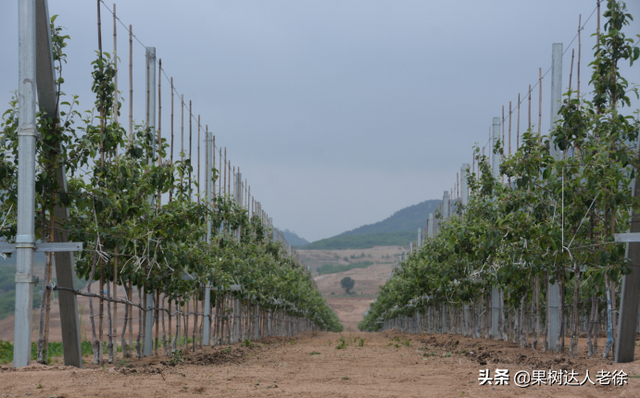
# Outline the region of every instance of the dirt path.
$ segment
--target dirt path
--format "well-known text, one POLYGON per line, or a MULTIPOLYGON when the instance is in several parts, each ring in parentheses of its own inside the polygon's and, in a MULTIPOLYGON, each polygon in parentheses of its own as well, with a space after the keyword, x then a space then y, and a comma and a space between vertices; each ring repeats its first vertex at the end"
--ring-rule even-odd
POLYGON ((277 396, 310 397, 499 397, 525 396, 546 397, 631 397, 640 395, 640 357, 632 364, 617 365, 601 359, 591 360, 535 352, 529 349, 520 349, 516 344, 444 335, 407 335, 393 331, 381 333, 302 333, 289 339, 271 338, 247 347, 238 345, 211 348, 197 354, 184 355, 184 361, 174 366, 165 358, 120 361, 119 367, 86 365, 86 369, 46 367, 35 365, 16 371, 4 366, 0 371, 0 397, 30 396, 37 397, 168 397, 197 395, 230 397, 277 396), (611 371, 623 369, 630 377, 626 386, 572 386, 543 385, 522 389, 513 385, 513 376, 518 370, 547 370, 575 369, 581 382, 588 368, 595 383, 598 370, 611 371), (478 377, 480 368, 490 370, 493 376, 496 368, 510 369, 510 385, 479 385, 478 377), (344 349, 337 349, 343 337, 345 345, 344 349))

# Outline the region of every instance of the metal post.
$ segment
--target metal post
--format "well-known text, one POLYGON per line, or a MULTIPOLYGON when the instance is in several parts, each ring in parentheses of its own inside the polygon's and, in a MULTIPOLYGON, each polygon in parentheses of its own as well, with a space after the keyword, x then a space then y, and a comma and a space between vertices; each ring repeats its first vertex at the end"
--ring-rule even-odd
MULTIPOLYGON (((493 117, 493 130, 492 149, 491 151, 492 155, 492 175, 497 182, 500 178, 500 172, 501 154, 493 152, 495 147, 500 138, 500 133, 501 117, 493 117)), ((499 308, 499 290, 493 285, 491 293, 491 315, 492 323, 491 334, 493 338, 498 338, 499 308)))
MULTIPOLYGON (((156 104, 156 51, 155 47, 147 47, 147 76, 146 80, 147 86, 147 110, 149 117, 147 123, 151 137, 155 137, 156 116, 155 112, 156 104)), ((144 356, 152 356, 153 341, 152 330, 154 317, 151 309, 154 301, 154 295, 147 292, 147 307, 145 310, 145 329, 144 352, 144 356)), ((152 138, 152 142, 153 154, 155 154, 155 144, 156 140, 152 138)), ((149 201, 153 201, 153 197, 150 197, 149 201)), ((151 157, 149 162, 152 162, 151 157)))
MULTIPOLYGON (((552 47, 552 70, 551 93, 551 109, 550 128, 553 129, 556 123, 561 104, 562 78, 562 57, 563 43, 554 43, 552 47)), ((548 327, 549 349, 555 352, 560 327, 559 310, 559 296, 560 292, 558 282, 552 284, 548 283, 549 313, 548 327)), ((551 142, 550 154, 557 160, 561 159, 563 155, 561 151, 551 142)))
POLYGON ((421 232, 422 232, 421 228, 418 228, 418 232, 417 247, 418 251, 420 249, 422 240, 422 236, 421 232))
POLYGON ((19 0, 19 118, 20 124, 18 130, 19 141, 18 176, 18 210, 16 245, 17 257, 14 344, 13 363, 14 367, 22 367, 30 364, 31 354, 31 337, 33 282, 33 264, 35 237, 34 232, 35 200, 35 156, 36 134, 35 106, 36 84, 36 13, 35 0, 19 0))

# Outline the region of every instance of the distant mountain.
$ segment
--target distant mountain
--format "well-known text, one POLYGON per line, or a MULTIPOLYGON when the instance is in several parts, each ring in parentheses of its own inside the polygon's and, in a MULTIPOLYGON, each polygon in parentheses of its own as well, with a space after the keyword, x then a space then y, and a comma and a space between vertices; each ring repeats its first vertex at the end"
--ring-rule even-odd
POLYGON ((334 250, 357 249, 364 249, 371 248, 375 246, 406 246, 412 241, 417 239, 417 232, 409 232, 397 232, 377 233, 357 235, 340 235, 330 238, 320 240, 298 248, 304 250, 334 250))
POLYGON ((417 231, 418 227, 424 229, 429 213, 434 213, 438 204, 442 202, 441 200, 428 200, 418 204, 407 207, 396 212, 391 216, 382 221, 373 224, 365 225, 350 231, 345 232, 339 235, 359 235, 376 233, 399 232, 417 231))
POLYGON ((301 246, 309 244, 309 242, 305 239, 300 237, 294 232, 290 231, 286 228, 283 232, 283 234, 286 240, 290 245, 295 246, 301 246))
POLYGON ((373 224, 365 225, 330 238, 317 241, 298 248, 305 249, 335 250, 348 249, 357 249, 370 248, 376 246, 404 246, 417 239, 417 229, 425 227, 429 213, 434 213, 441 200, 428 200, 405 208, 396 212, 391 216, 382 221, 373 224))

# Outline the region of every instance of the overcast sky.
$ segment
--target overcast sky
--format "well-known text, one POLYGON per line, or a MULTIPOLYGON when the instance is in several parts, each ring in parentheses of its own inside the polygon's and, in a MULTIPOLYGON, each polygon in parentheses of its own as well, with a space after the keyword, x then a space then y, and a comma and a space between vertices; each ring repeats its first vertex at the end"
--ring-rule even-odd
MULTIPOLYGON (((539 66, 545 72, 550 68, 552 43, 561 42, 565 45, 563 87, 568 87, 571 47, 577 49, 577 39, 568 47, 577 32, 579 13, 584 23, 595 8, 596 0, 474 1, 375 1, 371 0, 315 1, 192 1, 141 0, 116 2, 118 15, 145 46, 154 46, 167 74, 173 77, 177 92, 193 102, 193 110, 216 136, 216 143, 227 148, 228 157, 249 181, 252 192, 280 229, 290 229, 311 242, 386 218, 399 209, 430 199, 441 198, 443 191, 452 188, 462 163, 471 163, 473 144, 486 145, 492 121, 511 100, 515 106, 519 92, 524 98, 529 86, 537 83, 539 66)), ((81 96, 81 109, 92 108, 91 65, 97 49, 96 1, 49 0, 50 15, 59 14, 57 21, 71 37, 67 48, 68 64, 64 66, 64 92, 81 96)), ((18 83, 17 1, 0 0, 0 104, 7 104, 18 83)), ((134 117, 138 122, 144 119, 144 48, 134 40, 134 117)), ((597 16, 593 14, 582 33, 582 89, 588 83, 597 16)), ((128 33, 118 24, 118 45, 121 61, 119 87, 128 101, 128 33)), ((102 6, 103 51, 113 50, 113 22, 111 14, 102 6)), ((169 135, 170 91, 168 81, 162 78, 163 136, 169 135)), ((542 129, 548 131, 550 73, 543 81, 542 129)), ((628 8, 637 19, 627 30, 628 37, 640 33, 640 1, 628 1, 628 8)), ((622 71, 631 82, 640 82, 637 65, 622 71)), ((179 103, 176 97, 175 133, 180 136, 179 103)), ((532 112, 537 124, 538 90, 534 90, 532 112)), ((526 100, 521 115, 521 132, 527 127, 526 100)), ((128 103, 124 102, 122 117, 127 126, 128 103)), ((512 126, 514 147, 516 122, 512 126)))

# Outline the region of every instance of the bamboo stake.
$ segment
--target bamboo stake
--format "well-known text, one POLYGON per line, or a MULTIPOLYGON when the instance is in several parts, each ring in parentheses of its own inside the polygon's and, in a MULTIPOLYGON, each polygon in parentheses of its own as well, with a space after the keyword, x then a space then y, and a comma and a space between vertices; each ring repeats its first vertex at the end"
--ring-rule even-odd
MULTIPOLYGON (((171 138, 170 147, 170 163, 172 167, 174 164, 173 158, 174 146, 174 94, 173 77, 170 78, 171 94, 171 100, 170 123, 171 138)), ((172 201, 173 191, 173 183, 169 193, 169 203, 173 202, 172 201)), ((171 334, 171 315, 169 310, 169 331, 171 334)), ((168 304, 169 308, 171 304, 170 299, 168 304)))
MULTIPOLYGON (((158 166, 162 166, 162 150, 161 152, 162 144, 161 136, 162 124, 162 112, 161 97, 162 67, 162 61, 159 57, 158 87, 158 125, 157 130, 158 166)), ((161 195, 158 195, 158 202, 159 208, 161 201, 161 195)))
POLYGON ((192 147, 192 102, 190 99, 189 104, 189 158, 191 169, 189 172, 189 189, 191 192, 192 186, 192 170, 193 166, 192 147))
POLYGON ((542 72, 541 74, 542 68, 539 68, 539 102, 538 133, 538 137, 540 140, 541 134, 541 125, 542 109, 541 111, 542 105, 542 72))
MULTIPOLYGON (((99 361, 102 362, 103 358, 102 346, 103 336, 103 323, 104 301, 101 296, 99 303, 99 361)), ((98 34, 99 60, 102 60, 103 54, 102 50, 101 29, 100 0, 97 0, 97 12, 98 34)), ((102 261, 100 261, 100 294, 103 295, 104 291, 104 265, 102 261)), ((101 140, 101 144, 100 153, 101 157, 100 164, 101 169, 104 169, 104 140, 101 140)), ((100 109, 100 122, 101 134, 104 135, 104 110, 100 109)), ((103 69, 101 65, 100 72, 102 73, 103 69)))
MULTIPOLYGON (((117 37, 116 12, 116 5, 117 4, 113 3, 113 38, 114 46, 113 59, 115 72, 114 81, 115 86, 114 95, 114 108, 113 112, 114 116, 114 122, 118 125, 118 115, 119 111, 118 102, 118 76, 117 37)), ((116 313, 116 304, 114 301, 114 317, 116 313)), ((116 145, 115 151, 116 157, 118 154, 118 149, 116 145)))
POLYGON ((184 110, 185 106, 184 99, 184 95, 181 95, 181 152, 180 154, 182 162, 184 159, 184 110))
POLYGON ((200 131, 201 127, 200 120, 200 115, 198 115, 197 124, 198 122, 197 129, 197 200, 199 204, 200 202, 200 151, 201 153, 200 144, 200 131))
POLYGON ((578 38, 578 51, 577 72, 577 97, 579 100, 580 94, 580 76, 581 54, 581 32, 582 28, 581 21, 581 13, 579 16, 578 38))
POLYGON ((527 130, 532 129, 531 118, 531 108, 532 98, 531 94, 532 90, 531 89, 531 85, 529 85, 528 98, 528 125, 527 130))
POLYGON ((508 153, 510 157, 511 155, 511 145, 512 117, 512 103, 510 100, 509 105, 509 117, 508 136, 508 144, 509 148, 508 153))
POLYGON ((517 118, 517 129, 516 127, 517 133, 516 152, 517 152, 519 148, 520 128, 520 116, 521 104, 520 93, 518 93, 518 99, 517 118))
MULTIPOLYGON (((115 85, 114 96, 114 108, 113 112, 114 116, 114 121, 117 126, 118 122, 119 111, 118 96, 118 72, 117 39, 116 4, 113 2, 113 31, 114 53, 113 59, 115 72, 114 81, 115 85)), ((117 358, 117 304, 115 301, 113 304, 113 331, 112 331, 115 350, 114 358, 117 358)), ((113 297, 117 301, 117 285, 118 275, 117 244, 115 248, 114 264, 113 297)), ((116 158, 118 155, 118 149, 116 145, 115 152, 116 158)))
POLYGON ((129 145, 132 145, 133 139, 133 77, 133 40, 132 25, 129 25, 129 145))

